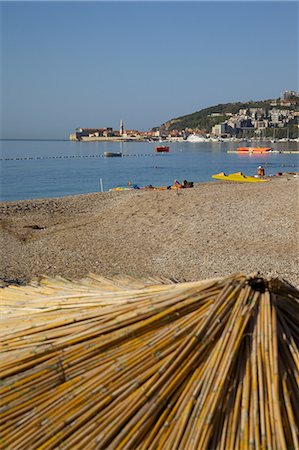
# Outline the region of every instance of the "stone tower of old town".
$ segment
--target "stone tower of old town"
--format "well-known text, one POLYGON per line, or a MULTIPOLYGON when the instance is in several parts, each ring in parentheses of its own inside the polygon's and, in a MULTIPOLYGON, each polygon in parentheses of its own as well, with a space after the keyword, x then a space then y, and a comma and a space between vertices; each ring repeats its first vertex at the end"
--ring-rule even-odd
POLYGON ((124 133, 124 128, 123 121, 121 118, 120 123, 120 135, 121 137, 124 133))

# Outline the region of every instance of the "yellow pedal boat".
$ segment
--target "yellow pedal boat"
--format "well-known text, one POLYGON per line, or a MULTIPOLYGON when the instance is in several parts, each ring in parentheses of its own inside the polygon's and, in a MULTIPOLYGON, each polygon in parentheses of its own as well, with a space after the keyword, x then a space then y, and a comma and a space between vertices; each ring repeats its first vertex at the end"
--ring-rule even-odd
POLYGON ((230 174, 225 174, 224 172, 220 172, 219 174, 212 175, 212 178, 228 181, 243 182, 267 182, 271 180, 267 179, 250 176, 245 176, 242 172, 238 172, 230 174))

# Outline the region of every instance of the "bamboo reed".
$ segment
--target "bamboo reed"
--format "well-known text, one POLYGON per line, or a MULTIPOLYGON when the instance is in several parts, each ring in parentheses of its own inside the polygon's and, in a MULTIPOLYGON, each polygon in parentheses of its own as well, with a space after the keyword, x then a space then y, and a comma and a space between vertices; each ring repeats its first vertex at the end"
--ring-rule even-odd
POLYGON ((60 278, 35 280, 28 286, 3 288, 1 305, 0 388, 0 449, 81 449, 196 450, 226 450, 299 449, 299 292, 285 281, 260 279, 257 273, 247 277, 241 274, 198 282, 180 283, 162 278, 138 279, 127 277, 104 278, 92 274, 82 280, 73 281, 60 278))

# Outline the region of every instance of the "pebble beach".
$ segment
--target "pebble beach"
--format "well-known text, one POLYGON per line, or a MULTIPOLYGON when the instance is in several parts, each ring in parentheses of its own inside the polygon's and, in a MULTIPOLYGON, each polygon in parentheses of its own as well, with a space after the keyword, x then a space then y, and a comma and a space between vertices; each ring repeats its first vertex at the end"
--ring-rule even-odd
POLYGON ((299 258, 298 205, 299 178, 292 175, 285 175, 265 183, 238 183, 216 182, 196 184, 194 188, 168 191, 129 191, 86 194, 60 198, 28 200, 0 203, 1 231, 1 267, 0 278, 3 285, 14 283, 25 283, 42 275, 79 279, 91 272, 109 277, 120 274, 141 277, 157 276, 183 281, 192 281, 240 272, 247 274, 258 271, 265 277, 279 277, 298 287, 299 283, 299 258))

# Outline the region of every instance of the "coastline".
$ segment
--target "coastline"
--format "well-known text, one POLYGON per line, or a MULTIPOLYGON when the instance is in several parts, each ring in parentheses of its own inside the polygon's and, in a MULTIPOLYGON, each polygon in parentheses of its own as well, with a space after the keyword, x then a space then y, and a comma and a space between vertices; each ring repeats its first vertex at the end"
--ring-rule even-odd
POLYGON ((78 279, 91 272, 106 276, 120 274, 136 276, 161 276, 182 281, 191 281, 239 272, 249 273, 259 271, 264 276, 279 276, 298 287, 299 283, 298 264, 298 247, 299 239, 297 219, 298 215, 298 178, 286 176, 267 183, 239 184, 220 182, 198 183, 194 188, 178 191, 132 191, 95 193, 48 199, 26 200, 0 203, 1 219, 1 243, 2 247, 0 280, 5 283, 26 282, 41 275, 56 276, 78 279))
POLYGON ((141 142, 145 142, 147 141, 143 138, 137 137, 89 137, 83 137, 79 139, 69 139, 70 141, 75 142, 125 142, 136 141, 141 142))

